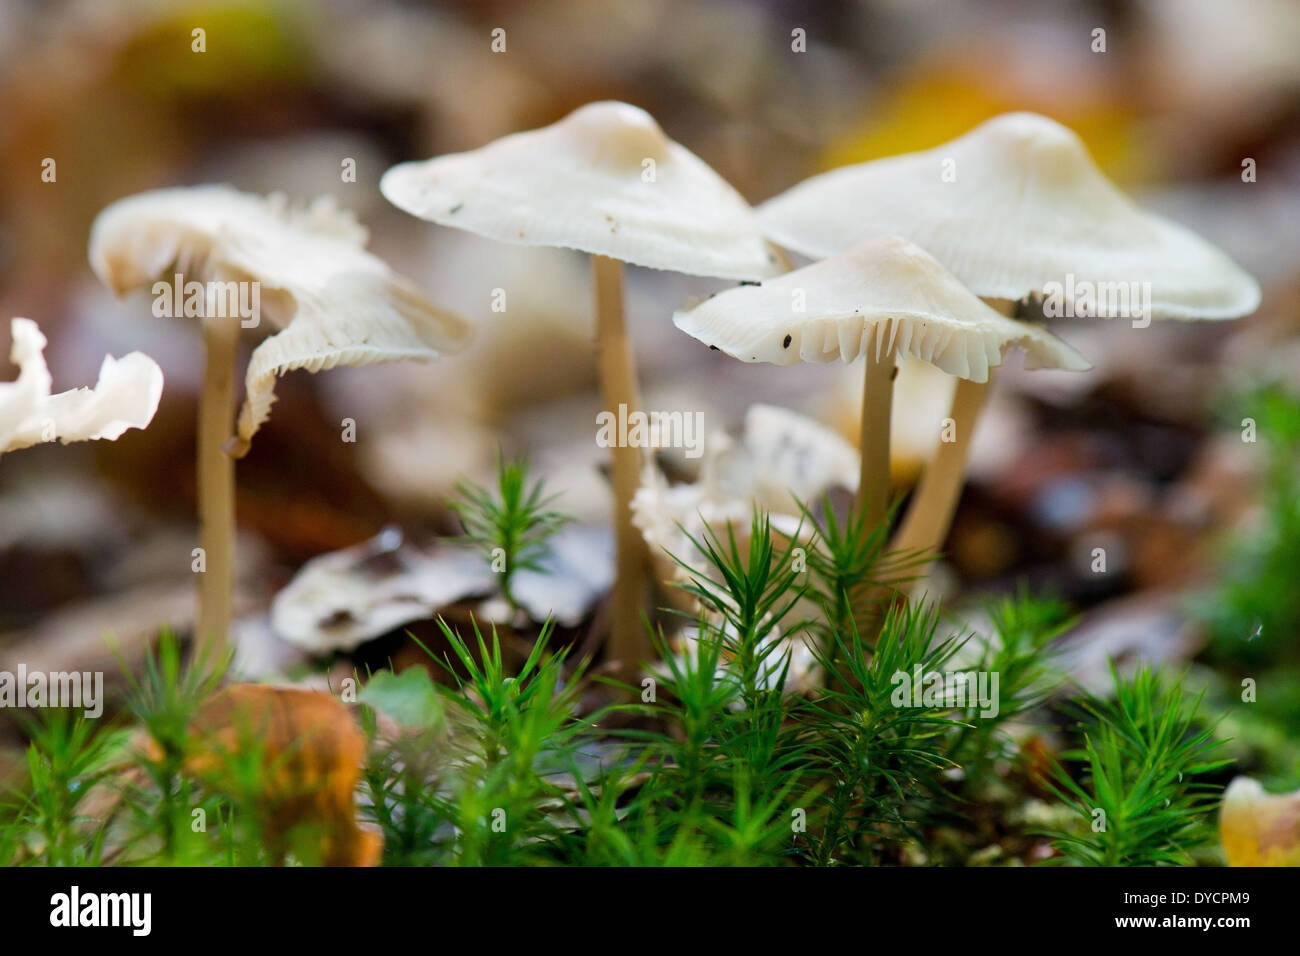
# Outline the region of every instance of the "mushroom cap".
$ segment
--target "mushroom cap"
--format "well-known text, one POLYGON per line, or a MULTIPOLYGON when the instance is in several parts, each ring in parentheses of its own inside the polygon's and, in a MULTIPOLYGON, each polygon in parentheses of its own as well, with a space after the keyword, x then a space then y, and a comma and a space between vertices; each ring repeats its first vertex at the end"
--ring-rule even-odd
POLYGON ((749 407, 744 418, 743 444, 752 472, 752 497, 764 510, 799 515, 798 502, 813 502, 832 488, 840 487, 856 493, 860 475, 860 457, 857 449, 829 428, 812 419, 782 407, 758 403, 749 407))
POLYGON ((240 413, 238 453, 246 452, 249 440, 269 414, 276 377, 299 367, 314 372, 340 365, 360 365, 409 359, 428 361, 466 346, 472 329, 463 319, 429 304, 413 286, 365 249, 367 230, 325 198, 303 209, 291 209, 282 195, 266 197, 240 192, 226 186, 209 185, 156 190, 121 199, 100 212, 92 228, 89 255, 93 270, 117 295, 161 281, 170 283, 178 272, 186 282, 257 282, 259 287, 260 317, 283 330, 267 338, 251 355, 246 380, 247 395, 240 413))
POLYGON ((571 248, 646 267, 721 278, 752 279, 779 274, 782 269, 751 208, 741 195, 701 159, 668 137, 646 111, 622 102, 597 102, 583 106, 551 126, 505 136, 477 150, 392 166, 381 179, 380 190, 393 204, 418 217, 504 242, 571 248))
POLYGON ((43 354, 47 341, 34 321, 15 317, 11 324, 12 339, 11 360, 20 368, 16 381, 0 383, 0 454, 49 441, 115 440, 130 428, 144 429, 151 422, 159 404, 163 388, 163 372, 149 356, 136 351, 118 359, 106 355, 95 386, 51 394, 52 380, 43 354))
MULTIPOLYGON (((755 404, 746 411, 742 437, 738 442, 722 431, 709 435, 697 482, 670 485, 658 469, 648 465, 631 503, 632 520, 648 547, 654 573, 661 582, 680 585, 691 582, 692 576, 682 564, 694 569, 706 569, 709 561, 698 546, 710 529, 726 542, 734 538, 745 554, 755 509, 769 517, 774 536, 812 546, 812 530, 803 520, 800 503, 812 505, 824 495, 843 489, 850 493, 858 487, 860 458, 856 448, 818 422, 783 407, 755 404)), ((695 615, 700 609, 694 597, 676 587, 667 588, 666 596, 672 606, 695 615)), ((814 600, 800 601, 790 619, 814 618, 821 612, 814 600)))
POLYGON ((755 286, 743 286, 721 293, 673 316, 676 326, 690 335, 741 360, 786 365, 803 362, 851 361, 865 354, 874 327, 877 351, 915 356, 954 376, 978 382, 987 381, 990 367, 999 365, 1007 348, 1015 344, 1026 350, 1026 368, 1089 369, 1089 363, 1068 345, 1041 327, 1007 318, 984 303, 925 251, 903 238, 888 236, 864 241, 848 251, 755 286))
POLYGON ((757 212, 767 235, 781 246, 814 258, 829 257, 868 237, 899 234, 925 248, 978 296, 1016 300, 1039 294, 1072 275, 1076 287, 1150 282, 1151 318, 1224 319, 1252 313, 1261 298, 1257 282, 1224 254, 1182 226, 1136 207, 1095 165, 1077 134, 1048 118, 1032 113, 1010 113, 991 119, 961 137, 933 149, 845 167, 810 178, 760 206, 757 212), (945 182, 945 170, 956 178, 945 182))
MULTIPOLYGON (((810 693, 819 690, 825 683, 824 673, 816 653, 809 644, 810 638, 799 630, 784 635, 777 625, 769 627, 759 642, 762 649, 755 654, 758 660, 758 683, 764 690, 775 691, 783 678, 783 690, 786 695, 810 693)), ((698 669, 703 648, 699 624, 685 626, 668 647, 677 659, 698 669)), ((734 676, 738 666, 735 658, 722 654, 716 658, 715 675, 720 681, 732 672, 732 686, 738 696, 728 701, 727 707, 734 711, 742 710, 745 704, 738 699, 739 685, 734 676)), ((731 641, 738 641, 735 625, 724 621, 716 627, 731 641)), ((653 665, 655 672, 671 680, 675 667, 661 661, 653 665)), ((717 632, 710 628, 710 640, 717 632)))

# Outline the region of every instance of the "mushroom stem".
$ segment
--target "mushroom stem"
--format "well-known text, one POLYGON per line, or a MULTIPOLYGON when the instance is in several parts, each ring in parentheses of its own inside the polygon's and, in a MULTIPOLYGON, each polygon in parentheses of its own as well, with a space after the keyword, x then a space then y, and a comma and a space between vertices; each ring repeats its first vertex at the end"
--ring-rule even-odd
POLYGON ((793 270, 794 266, 789 256, 785 250, 775 244, 771 244, 770 247, 784 271, 789 272, 793 270))
MULTIPOLYGON (((953 425, 954 441, 940 443, 913 496, 905 516, 890 546, 890 550, 922 554, 922 560, 926 562, 935 557, 947 538, 964 481, 965 466, 972 437, 991 385, 994 372, 990 369, 988 382, 980 383, 958 378, 949 413, 953 425)), ((1010 317, 1016 315, 1017 303, 1009 300, 986 300, 991 307, 1010 317)))
POLYGON ((890 487, 890 432, 894 378, 896 369, 893 352, 884 352, 880 338, 883 328, 876 326, 868 333, 865 345, 864 380, 860 438, 860 476, 856 505, 866 517, 868 528, 875 528, 884 520, 887 512, 890 487))
POLYGON ((953 442, 940 442, 933 458, 914 493, 906 514, 890 546, 890 550, 912 552, 923 551, 923 560, 929 561, 946 540, 963 484, 964 470, 971 438, 980 412, 987 397, 990 383, 977 383, 958 378, 949 413, 953 423, 954 438, 953 442))
MULTIPOLYGON (((617 440, 612 452, 612 482, 614 497, 614 524, 616 548, 616 570, 612 598, 611 630, 607 651, 608 659, 628 670, 649 655, 641 618, 646 599, 646 557, 643 540, 632 522, 631 501, 640 482, 643 459, 641 448, 617 440)), ((619 420, 640 406, 635 363, 625 324, 622 263, 615 259, 593 254, 592 260, 596 321, 596 348, 603 403, 619 420)))
POLYGON ((232 613, 233 587, 232 557, 234 532, 234 461, 224 453, 222 446, 233 432, 235 367, 239 334, 239 324, 231 319, 209 318, 202 323, 206 357, 199 411, 197 458, 199 537, 204 562, 199 584, 199 597, 195 639, 196 654, 220 655, 226 648, 232 613))

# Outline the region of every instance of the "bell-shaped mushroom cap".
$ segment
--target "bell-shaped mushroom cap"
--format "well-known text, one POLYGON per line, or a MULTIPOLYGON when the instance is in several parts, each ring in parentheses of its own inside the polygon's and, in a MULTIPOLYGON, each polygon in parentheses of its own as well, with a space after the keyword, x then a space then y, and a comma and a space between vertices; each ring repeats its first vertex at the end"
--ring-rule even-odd
POLYGON ((572 248, 646 267, 721 278, 756 279, 783 271, 773 250, 763 237, 753 210, 734 188, 689 150, 668 138, 648 112, 621 102, 599 102, 585 105, 549 127, 506 136, 477 150, 397 165, 383 175, 380 190, 393 204, 418 217, 504 242, 572 248))
POLYGON ((755 286, 743 286, 721 293, 673 316, 675 324, 690 335, 741 360, 786 365, 798 362, 852 361, 865 354, 874 328, 876 352, 915 356, 955 376, 978 382, 987 381, 990 367, 999 365, 1008 346, 1017 345, 1026 351, 1026 367, 1086 370, 1091 365, 1067 344, 1040 327, 1007 318, 985 304, 924 250, 899 236, 870 239, 844 253, 755 286))
POLYGON ((299 367, 314 372, 340 365, 361 365, 409 359, 428 361, 466 346, 472 329, 463 319, 428 304, 414 287, 364 248, 368 232, 351 217, 324 198, 305 209, 290 209, 282 196, 260 197, 221 185, 156 190, 117 201, 99 214, 92 229, 89 253, 93 271, 118 294, 181 274, 187 283, 257 283, 260 306, 255 320, 263 317, 283 330, 265 340, 251 355, 246 381, 247 394, 239 419, 240 452, 269 415, 276 377, 299 367))
POLYGON ((1150 283, 1150 317, 1184 319, 1233 318, 1255 311, 1260 295, 1257 283, 1221 252, 1180 225, 1138 208, 1103 175, 1073 131, 1032 112, 999 115, 955 140, 933 149, 836 169, 811 178, 763 204, 757 211, 768 238, 798 253, 817 258, 833 256, 867 237, 893 234, 906 237, 927 250, 978 296, 1016 300, 1043 293, 1072 276, 1074 288, 1108 288, 1117 283, 1150 283))
POLYGON ((163 375, 157 364, 143 353, 133 352, 120 359, 105 356, 96 385, 51 395, 51 378, 43 353, 47 340, 32 320, 14 317, 11 324, 12 339, 11 360, 20 368, 16 381, 0 383, 0 454, 56 439, 64 443, 89 440, 117 440, 127 429, 148 427, 157 409, 163 389, 163 375))

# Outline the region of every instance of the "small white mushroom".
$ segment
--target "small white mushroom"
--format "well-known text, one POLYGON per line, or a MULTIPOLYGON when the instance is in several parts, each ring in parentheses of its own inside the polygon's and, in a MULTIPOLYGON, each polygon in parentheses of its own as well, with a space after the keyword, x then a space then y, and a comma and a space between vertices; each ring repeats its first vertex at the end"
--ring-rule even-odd
MULTIPOLYGON (((1060 124, 1034 113, 1010 113, 991 119, 961 137, 933 149, 845 167, 813 177, 763 204, 757 212, 768 236, 789 249, 817 258, 834 255, 871 236, 900 235, 925 249, 974 292, 1010 316, 1021 299, 1050 295, 1066 314, 1147 319, 1227 319, 1254 312, 1261 298, 1258 284, 1223 253, 1178 224, 1138 208, 1096 166, 1078 136, 1060 124)), ((951 410, 958 441, 943 443, 917 489, 893 544, 896 548, 930 550, 943 544, 955 507, 970 438, 987 393, 983 379, 963 375, 954 392, 951 410)))
MULTIPOLYGON (((642 485, 633 500, 634 521, 645 537, 660 581, 681 585, 692 579, 682 564, 701 571, 707 568, 705 556, 691 540, 702 541, 708 529, 726 541, 733 537, 744 553, 755 507, 768 515, 775 539, 810 548, 817 547, 815 532, 803 518, 799 503, 810 504, 835 489, 855 491, 858 480, 858 455, 853 446, 831 430, 798 413, 776 406, 757 404, 747 410, 740 442, 720 432, 710 437, 697 483, 669 486, 656 470, 648 468, 642 485)), ((763 644, 776 643, 782 648, 763 667, 763 685, 771 688, 787 650, 791 656, 786 692, 806 692, 820 685, 821 673, 805 633, 782 634, 775 626, 763 639, 763 644)), ((787 622, 817 619, 824 611, 817 601, 807 597, 790 609, 787 622)), ((698 628, 689 625, 672 644, 678 654, 696 653, 698 628)), ((674 587, 667 597, 678 609, 698 615, 701 606, 674 587)), ((725 660, 719 663, 720 672, 729 664, 725 660)))
POLYGON ((692 336, 743 361, 785 364, 866 358, 858 499, 874 525, 884 516, 889 474, 889 427, 895 355, 911 355, 955 376, 983 383, 1013 344, 1025 350, 1027 366, 1086 370, 1090 365, 1073 349, 1043 329, 1004 317, 981 301, 927 253, 906 239, 886 237, 864 241, 846 252, 756 286, 745 286, 722 293, 674 316, 677 326, 692 336))
MULTIPOLYGON (((759 640, 761 663, 758 669, 758 685, 765 690, 774 691, 784 671, 784 693, 793 695, 813 693, 824 684, 824 675, 808 635, 802 632, 785 635, 775 625, 759 640)), ((680 661, 699 668, 702 649, 698 625, 689 625, 670 645, 680 661)), ((728 672, 734 669, 733 661, 725 654, 719 654, 715 672, 716 681, 728 679, 728 672)), ((743 710, 744 704, 740 699, 737 685, 737 696, 728 701, 728 708, 733 711, 743 710)), ((661 663, 655 669, 666 676, 671 674, 673 668, 661 663)), ((724 623, 723 628, 729 637, 734 640, 734 627, 724 623)), ((735 674, 730 679, 735 682, 735 674)))
POLYGON ((183 314, 200 319, 208 355, 199 412, 199 518, 206 568, 200 579, 199 638, 222 646, 230 629, 234 500, 233 464, 222 449, 239 458, 270 411, 277 377, 294 368, 315 372, 342 364, 361 365, 409 359, 429 360, 464 347, 471 328, 462 320, 427 303, 413 287, 365 249, 367 230, 327 199, 303 209, 290 209, 283 196, 261 197, 218 185, 148 191, 113 203, 99 214, 92 228, 89 255, 95 274, 118 295, 146 287, 155 295, 155 314, 174 316, 183 301, 183 314), (232 441, 235 364, 240 328, 259 328, 263 317, 278 331, 253 351, 246 374, 246 397, 238 418, 238 434, 232 441))
POLYGON ((760 206, 757 212, 767 234, 782 246, 815 258, 826 258, 872 236, 900 235, 924 248, 979 297, 1020 301, 1072 276, 1075 291, 1137 281, 1150 284, 1152 318, 1231 319, 1255 311, 1261 298, 1258 284, 1224 254, 1181 225, 1140 209, 1098 169, 1078 136, 1060 124, 1034 113, 1010 113, 991 119, 961 137, 933 149, 841 168, 808 179, 760 206))
POLYGON ((743 446, 752 465, 753 497, 765 511, 798 514, 797 502, 811 502, 830 488, 841 487, 853 492, 857 489, 859 478, 859 456, 853 447, 830 429, 802 415, 778 406, 755 404, 748 409, 744 421, 743 446))
POLYGON ((834 488, 857 490, 859 458, 855 448, 831 430, 802 415, 778 406, 755 404, 748 409, 740 442, 721 432, 709 436, 697 483, 668 485, 656 469, 648 468, 632 504, 633 521, 644 537, 660 580, 681 582, 689 579, 677 561, 701 568, 705 558, 690 541, 702 539, 707 526, 724 538, 733 533, 743 548, 755 507, 768 514, 775 533, 791 538, 801 522, 799 502, 810 503, 834 488))
MULTIPOLYGON (((394 166, 381 179, 381 190, 392 203, 417 217, 505 242, 571 248, 592 254, 599 371, 605 407, 615 414, 640 407, 636 369, 624 319, 622 262, 697 275, 753 280, 781 272, 780 256, 764 239, 751 207, 727 182, 688 149, 669 139, 648 112, 622 102, 599 102, 585 105, 549 127, 506 136, 477 150, 394 166)), ((609 656, 627 665, 645 656, 649 649, 640 618, 644 606, 645 550, 631 522, 630 503, 640 480, 642 448, 615 447, 612 471, 617 557, 609 656)))
MULTIPOLYGON (((426 302, 415 288, 365 248, 368 231, 326 197, 303 209, 291 209, 282 195, 262 197, 219 185, 157 190, 129 197, 106 208, 95 221, 90 244, 91 267, 119 295, 138 287, 171 282, 173 269, 188 283, 256 283, 258 310, 253 316, 222 314, 204 317, 256 328, 265 317, 278 331, 253 351, 246 376, 247 393, 238 421, 237 457, 245 454, 256 431, 269 415, 276 377, 296 368, 315 372, 341 365, 362 365, 401 360, 428 361, 466 346, 472 329, 465 321, 426 302)), ((233 301, 223 288, 224 303, 233 301)))
POLYGON ((11 323, 11 361, 20 369, 16 381, 0 383, 0 454, 55 440, 65 443, 92 440, 115 440, 129 429, 144 429, 150 424, 160 402, 164 376, 156 363, 147 355, 135 351, 121 358, 105 357, 95 386, 51 394, 52 380, 43 355, 47 340, 33 320, 15 317, 11 323))
POLYGON ((509 135, 476 150, 393 166, 381 178, 381 191, 393 204, 420 218, 504 242, 569 248, 632 264, 695 275, 751 280, 782 272, 776 253, 764 239, 753 210, 742 196, 699 157, 667 136, 648 112, 622 102, 597 102, 583 106, 549 127, 509 135))

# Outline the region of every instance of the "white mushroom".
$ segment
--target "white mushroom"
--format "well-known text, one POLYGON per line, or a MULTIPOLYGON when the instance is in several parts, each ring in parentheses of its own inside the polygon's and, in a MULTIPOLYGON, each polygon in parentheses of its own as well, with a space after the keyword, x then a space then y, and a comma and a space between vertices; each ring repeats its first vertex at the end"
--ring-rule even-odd
POLYGON ((570 248, 627 263, 688 274, 750 280, 781 272, 777 255, 763 237, 749 203, 701 159, 666 136, 651 115, 636 107, 622 102, 598 102, 585 105, 549 127, 509 135, 473 151, 395 165, 381 179, 381 191, 393 204, 423 219, 504 242, 570 248))
MULTIPOLYGON (((381 190, 393 204, 421 218, 505 242, 564 247, 592 254, 599 368, 605 406, 613 413, 640 408, 636 370, 623 315, 622 262, 697 275, 753 280, 781 272, 780 258, 763 238, 752 210, 742 197, 701 159, 667 137, 649 114, 626 103, 602 102, 585 105, 550 127, 506 136, 477 150, 393 167, 382 177, 381 190)), ((644 548, 630 521, 630 501, 638 485, 643 457, 640 448, 620 447, 612 450, 617 562, 609 656, 627 665, 645 656, 649 649, 640 620, 644 602, 644 548)))
POLYGON ((135 351, 121 358, 105 357, 95 386, 51 394, 52 380, 43 354, 47 341, 33 320, 15 317, 11 323, 11 361, 20 369, 16 381, 0 383, 0 454, 55 440, 65 443, 92 440, 116 440, 128 429, 144 429, 150 424, 160 402, 164 378, 158 365, 147 355, 135 351))
POLYGON ((365 249, 366 229, 325 199, 303 210, 291 209, 282 196, 260 197, 219 185, 155 190, 120 200, 102 211, 92 227, 89 254, 93 271, 118 295, 143 287, 153 291, 155 314, 175 316, 177 310, 201 320, 207 356, 199 419, 199 492, 200 534, 207 564, 200 584, 199 638, 223 645, 229 628, 232 575, 230 566, 234 521, 233 464, 222 449, 240 457, 270 411, 277 376, 299 367, 314 372, 341 364, 360 365, 409 359, 429 360, 464 347, 471 331, 464 321, 427 303, 412 286, 365 249), (234 370, 240 327, 258 327, 263 316, 279 330, 253 351, 246 376, 246 398, 238 418, 238 437, 232 440, 234 370))
MULTIPOLYGON (((1050 296, 1065 314, 1131 318, 1222 319, 1249 314, 1259 305, 1258 283, 1218 250, 1180 225, 1138 208, 1099 171, 1076 134, 1054 121, 1032 113, 1011 113, 991 119, 967 134, 933 149, 842 168, 811 178, 760 206, 759 215, 768 236, 788 248, 813 257, 834 256, 867 237, 898 234, 922 246, 970 289, 1011 316, 1017 302, 1032 296, 1050 296)), ((938 548, 946 535, 955 506, 970 437, 986 396, 983 380, 967 376, 955 387, 951 414, 959 440, 941 444, 912 501, 893 544, 904 550, 938 548)))
MULTIPOLYGON (((757 653, 762 662, 758 665, 758 687, 773 692, 784 671, 783 693, 792 695, 807 694, 818 690, 824 683, 823 670, 807 634, 802 632, 785 635, 774 625, 759 640, 757 653)), ((699 669, 703 649, 698 625, 688 625, 670 645, 681 663, 699 669)), ((715 681, 720 682, 727 679, 736 682, 734 662, 728 654, 719 652, 715 669, 715 681)), ((737 683, 735 697, 728 701, 728 709, 738 711, 744 708, 737 683)), ((735 629, 729 624, 722 624, 722 630, 729 640, 735 641, 735 629)), ((656 669, 663 676, 671 676, 673 668, 662 662, 656 669)), ((715 633, 710 639, 719 640, 715 633)))
POLYGON ((747 409, 741 441, 737 442, 721 431, 709 437, 697 483, 669 485, 655 469, 648 468, 632 504, 633 521, 645 538, 660 580, 682 582, 689 579, 677 561, 699 568, 705 560, 690 539, 702 540, 707 526, 724 538, 733 533, 743 548, 755 507, 768 514, 774 532, 788 538, 794 535, 801 522, 800 502, 809 503, 836 487, 854 491, 858 482, 858 454, 854 448, 831 430, 795 412, 775 406, 756 404, 747 409))
POLYGON ((1150 283, 1152 318, 1221 319, 1245 315, 1258 308, 1259 284, 1221 252, 1180 225, 1137 207, 1098 169, 1077 134, 1050 119, 1033 113, 1010 113, 991 119, 963 136, 933 149, 837 169, 811 178, 763 204, 757 212, 768 236, 785 247, 817 259, 834 255, 869 237, 892 234, 908 238, 927 251, 980 297, 1017 301, 1042 293, 1072 276, 1076 307, 1085 289, 1136 282, 1150 283))
POLYGON ((463 320, 428 303, 409 282, 392 272, 384 262, 365 249, 368 231, 326 197, 303 209, 291 209, 282 195, 263 197, 216 185, 145 192, 112 204, 96 218, 89 252, 95 273, 117 293, 174 279, 167 272, 174 268, 189 283, 257 283, 257 314, 204 316, 210 318, 239 320, 244 327, 256 328, 263 316, 281 331, 267 338, 252 354, 246 377, 247 395, 239 416, 236 457, 246 454, 253 435, 269 415, 276 377, 300 367, 315 372, 341 365, 361 365, 410 359, 428 361, 467 345, 471 328, 463 320))
POLYGON ((804 416, 777 406, 756 403, 747 410, 744 422, 743 444, 752 468, 753 497, 764 511, 798 514, 797 502, 810 502, 834 486, 856 491, 859 479, 859 456, 854 448, 831 430, 804 416))
POLYGON ((692 336, 743 361, 787 365, 799 362, 866 359, 858 500, 874 525, 884 517, 888 487, 890 402, 895 355, 911 355, 960 378, 984 382, 1012 344, 1025 349, 1027 366, 1083 370, 1089 364, 1073 349, 1043 329, 1006 318, 981 301, 920 247, 897 236, 866 240, 846 252, 756 286, 746 286, 725 292, 673 316, 678 327, 692 336))

